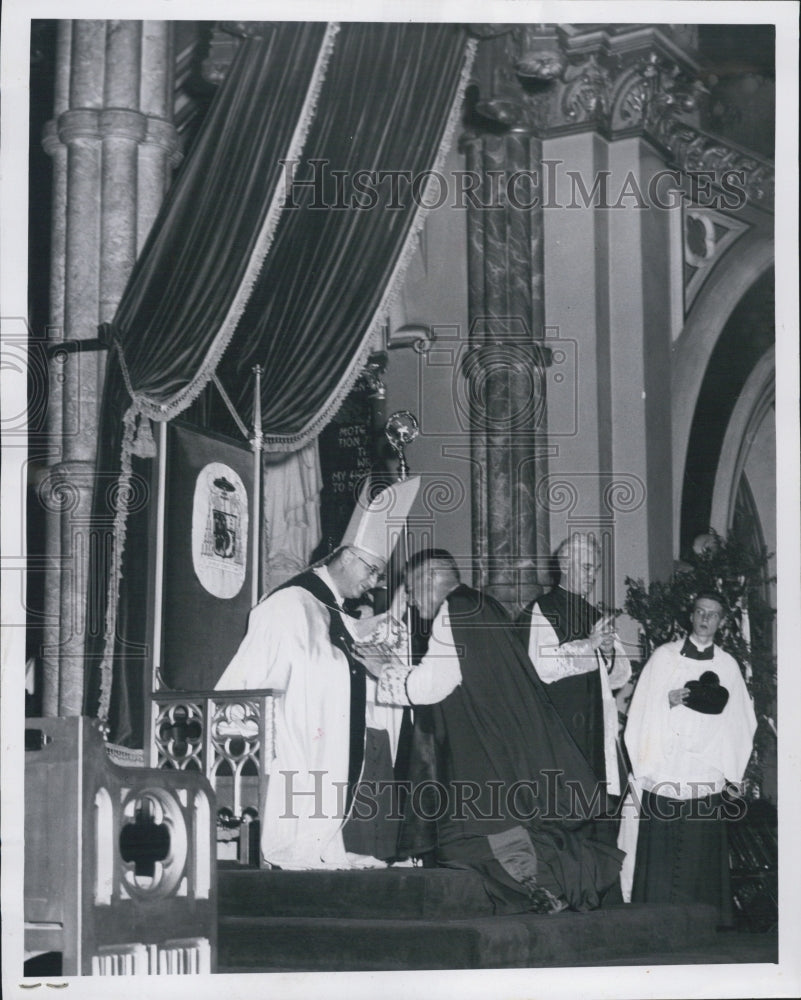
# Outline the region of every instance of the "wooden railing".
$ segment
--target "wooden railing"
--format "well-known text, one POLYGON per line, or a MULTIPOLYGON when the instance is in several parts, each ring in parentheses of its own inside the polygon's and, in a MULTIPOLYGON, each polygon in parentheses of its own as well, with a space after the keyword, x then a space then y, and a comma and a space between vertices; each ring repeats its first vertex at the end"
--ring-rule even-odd
POLYGON ((24 921, 26 957, 60 952, 62 975, 118 975, 170 973, 206 973, 214 970, 216 941, 215 799, 209 783, 201 773, 172 772, 142 767, 121 767, 110 761, 102 735, 90 719, 72 718, 26 719, 24 921))
POLYGON ((259 819, 266 790, 266 773, 274 756, 274 695, 270 689, 236 691, 181 691, 159 690, 151 696, 149 763, 151 767, 186 772, 193 771, 204 775, 214 790, 217 802, 217 858, 224 860, 236 860, 245 864, 259 864, 259 819))

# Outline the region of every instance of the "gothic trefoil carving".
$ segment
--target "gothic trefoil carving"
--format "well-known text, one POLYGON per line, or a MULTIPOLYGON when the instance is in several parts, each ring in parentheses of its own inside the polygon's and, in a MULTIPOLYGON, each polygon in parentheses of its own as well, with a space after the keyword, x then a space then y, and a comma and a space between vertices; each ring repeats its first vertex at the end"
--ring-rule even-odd
POLYGON ((712 269, 742 234, 752 227, 741 219, 710 208, 687 206, 684 211, 683 240, 684 266, 684 311, 686 315, 712 269))

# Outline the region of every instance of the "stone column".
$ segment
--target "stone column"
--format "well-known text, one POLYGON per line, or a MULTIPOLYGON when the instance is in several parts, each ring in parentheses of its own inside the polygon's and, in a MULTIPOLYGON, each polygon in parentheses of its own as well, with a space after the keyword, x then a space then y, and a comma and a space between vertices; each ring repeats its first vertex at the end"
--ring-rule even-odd
POLYGON ((140 77, 140 110, 146 125, 146 136, 138 144, 137 249, 141 249, 156 217, 169 182, 173 168, 178 162, 176 131, 172 123, 172 110, 174 81, 172 25, 165 21, 144 21, 142 25, 142 55, 140 77), (169 54, 169 58, 164 57, 165 52, 169 54))
MULTIPOLYGON (((69 72, 72 37, 71 22, 63 19, 58 25, 54 103, 54 117, 44 129, 43 147, 53 161, 53 180, 51 234, 50 304, 50 338, 57 340, 64 338, 64 299, 66 256, 66 230, 67 148, 59 140, 56 121, 69 106, 69 72)), ((49 476, 40 493, 45 509, 45 552, 47 563, 44 594, 43 665, 43 714, 48 717, 58 715, 61 561, 61 513, 53 478, 49 476)), ((63 392, 65 352, 57 352, 49 362, 48 427, 50 442, 50 461, 56 469, 61 453, 63 392)))
MULTIPOLYGON (((556 177, 566 164, 552 160, 553 174, 542 164, 542 141, 594 132, 610 141, 651 132, 665 145, 679 145, 688 133, 674 118, 695 110, 697 64, 683 48, 693 35, 670 26, 614 26, 530 23, 525 25, 472 25, 471 30, 480 37, 474 70, 476 86, 468 111, 473 133, 465 142, 469 172, 481 179, 468 206, 469 258, 468 271, 472 353, 467 368, 472 404, 473 528, 476 582, 512 607, 527 600, 546 575, 550 546, 548 505, 536 500, 535 487, 548 496, 548 456, 559 456, 560 438, 547 442, 544 367, 550 356, 541 342, 544 334, 543 207, 556 211, 556 177)), ((594 475, 600 489, 609 484, 611 449, 593 452, 591 466, 576 473, 594 475)), ((585 352, 593 347, 585 330, 581 332, 585 352)), ((583 209, 592 214, 592 195, 583 209)))
POLYGON ((468 208, 470 350, 464 369, 470 385, 472 439, 473 499, 473 548, 476 584, 514 609, 537 594, 538 564, 549 552, 548 519, 536 508, 535 489, 538 476, 544 474, 546 428, 543 336, 544 332, 542 236, 542 209, 538 178, 541 143, 524 130, 512 130, 504 136, 479 135, 466 141, 468 171, 480 179, 480 195, 468 208), (509 182, 517 174, 520 182, 509 182))
POLYGON ((105 358, 99 350, 73 350, 75 341, 94 341, 99 323, 112 319, 137 255, 165 192, 171 164, 176 162, 177 136, 170 122, 172 49, 170 27, 134 21, 61 21, 57 53, 54 118, 45 129, 44 144, 54 161, 53 238, 51 272, 51 322, 53 339, 65 344, 52 352, 49 424, 54 459, 42 496, 48 512, 45 662, 43 706, 45 714, 74 715, 83 711, 88 564, 92 545, 90 519, 94 492, 96 447, 105 358))

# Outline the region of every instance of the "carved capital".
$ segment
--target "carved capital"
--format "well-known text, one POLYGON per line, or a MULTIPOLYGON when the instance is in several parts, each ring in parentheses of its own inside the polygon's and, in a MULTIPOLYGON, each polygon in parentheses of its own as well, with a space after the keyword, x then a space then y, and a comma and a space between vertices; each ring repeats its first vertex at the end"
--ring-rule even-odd
POLYGON ((588 124, 601 126, 608 115, 612 80, 610 72, 592 57, 579 65, 567 66, 558 89, 559 93, 558 115, 566 125, 579 126, 588 124))
POLYGON ((480 43, 488 51, 478 64, 481 92, 475 111, 486 120, 487 126, 530 131, 543 138, 593 128, 612 138, 641 131, 655 102, 688 110, 694 107, 697 66, 691 54, 674 43, 670 29, 644 25, 596 26, 556 25, 518 25, 505 34, 480 43))
POLYGON ((513 132, 525 132, 541 138, 592 130, 611 140, 634 135, 646 136, 664 151, 667 161, 686 173, 710 171, 710 184, 726 190, 726 175, 747 200, 770 212, 774 194, 774 167, 769 161, 700 130, 695 119, 700 108, 707 106, 709 95, 700 81, 700 69, 687 45, 693 41, 685 26, 631 25, 518 25, 481 41, 475 69, 480 93, 474 105, 470 130, 462 138, 463 147, 481 138, 487 144, 513 132))

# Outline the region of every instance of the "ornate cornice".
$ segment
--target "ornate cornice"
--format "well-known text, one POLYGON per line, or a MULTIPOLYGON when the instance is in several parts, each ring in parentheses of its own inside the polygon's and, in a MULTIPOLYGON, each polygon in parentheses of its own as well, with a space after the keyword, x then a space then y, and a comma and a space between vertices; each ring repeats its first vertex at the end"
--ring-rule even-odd
POLYGON ((510 131, 525 132, 542 139, 592 130, 610 140, 639 135, 648 138, 664 152, 671 164, 683 171, 711 170, 718 176, 734 170, 744 173, 742 188, 750 201, 763 208, 772 209, 774 170, 770 162, 698 129, 698 110, 707 96, 694 55, 684 47, 692 36, 680 26, 632 25, 498 25, 495 35, 485 35, 479 45, 475 76, 479 93, 472 109, 472 128, 463 138, 467 140, 510 131))
POLYGON ((743 179, 741 185, 738 178, 737 189, 743 191, 751 203, 772 212, 775 190, 775 167, 771 162, 687 124, 671 115, 650 115, 645 130, 648 137, 663 150, 669 162, 683 172, 701 173, 708 172, 716 177, 737 175, 743 179))
POLYGON ((641 130, 651 105, 658 101, 691 110, 695 107, 697 64, 663 29, 652 26, 585 26, 537 25, 517 25, 480 43, 476 70, 481 95, 474 109, 488 124, 528 131, 542 138, 594 128, 612 139, 641 130))

